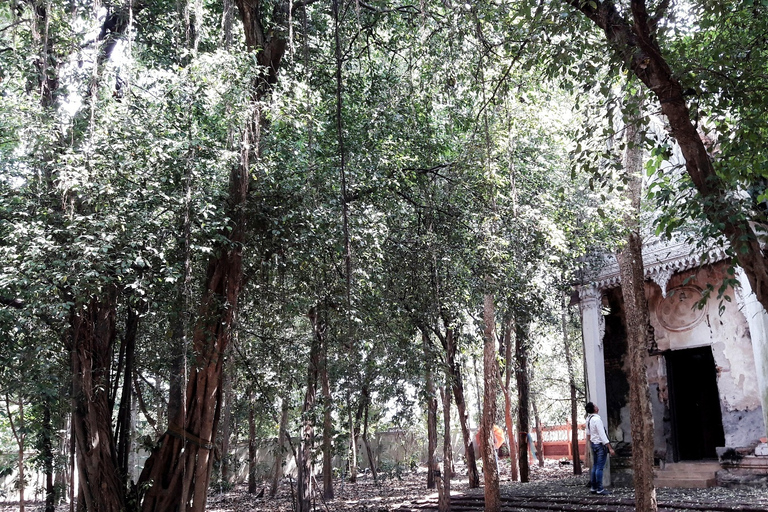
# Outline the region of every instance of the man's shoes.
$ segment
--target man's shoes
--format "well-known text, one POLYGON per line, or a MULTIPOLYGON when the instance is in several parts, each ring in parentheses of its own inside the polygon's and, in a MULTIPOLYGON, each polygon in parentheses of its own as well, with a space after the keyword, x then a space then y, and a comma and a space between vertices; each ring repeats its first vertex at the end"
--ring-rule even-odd
POLYGON ((590 488, 590 493, 594 494, 597 493, 597 490, 593 488, 590 488))
POLYGON ((609 495, 612 493, 606 489, 603 489, 598 491, 597 490, 596 494, 601 495, 609 495))

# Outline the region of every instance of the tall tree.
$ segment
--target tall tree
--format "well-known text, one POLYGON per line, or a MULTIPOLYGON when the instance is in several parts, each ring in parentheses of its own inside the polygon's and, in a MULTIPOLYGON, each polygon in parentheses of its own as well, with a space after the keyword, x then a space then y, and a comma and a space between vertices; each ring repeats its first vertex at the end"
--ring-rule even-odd
POLYGON ((568 337, 566 296, 563 292, 561 300, 561 325, 563 340, 563 349, 566 359, 568 374, 571 410, 570 420, 571 428, 571 445, 573 469, 573 475, 582 475, 578 435, 579 431, 578 420, 578 409, 577 388, 570 342, 568 337))
POLYGON ((484 364, 484 389, 482 427, 481 451, 483 459, 485 510, 489 512, 497 512, 501 510, 501 504, 499 482, 499 476, 493 427, 495 422, 497 391, 497 381, 498 369, 496 365, 496 358, 497 354, 495 328, 495 308, 493 294, 486 293, 483 306, 484 332, 483 358, 484 364))
POLYGON ((515 368, 518 394, 518 424, 519 440, 518 445, 519 455, 520 482, 529 482, 529 435, 530 423, 529 400, 530 390, 528 364, 529 350, 528 326, 523 323, 519 316, 515 321, 515 358, 516 364, 515 368))
POLYGON ((190 511, 204 511, 212 461, 213 437, 219 421, 221 404, 221 378, 224 354, 228 345, 242 284, 242 253, 247 231, 246 213, 252 165, 256 164, 260 155, 262 130, 266 124, 261 102, 267 98, 277 80, 277 74, 287 45, 284 28, 293 5, 278 4, 274 14, 272 30, 268 30, 262 18, 264 14, 259 1, 241 0, 237 4, 244 27, 246 47, 254 54, 261 71, 253 78, 251 92, 252 110, 243 127, 240 161, 230 169, 227 202, 230 223, 222 234, 226 238, 208 262, 192 343, 195 360, 188 377, 185 404, 176 416, 169 419, 169 428, 161 440, 160 448, 151 455, 142 472, 141 482, 152 482, 141 508, 146 512, 190 505, 190 511))
MULTIPOLYGON (((750 195, 744 205, 735 199, 734 191, 747 182, 745 175, 760 176, 759 167, 752 167, 764 157, 753 158, 745 171, 735 172, 729 169, 729 159, 740 158, 734 146, 725 144, 729 151, 716 163, 711 153, 716 147, 705 144, 696 117, 690 112, 687 87, 696 90, 706 87, 712 88, 713 100, 706 106, 714 112, 736 120, 719 123, 717 129, 724 135, 733 133, 755 134, 753 121, 755 109, 764 111, 764 91, 750 88, 756 77, 764 72, 755 70, 755 63, 761 60, 752 56, 752 36, 765 32, 765 6, 730 2, 712 10, 707 2, 694 2, 686 16, 692 16, 697 25, 695 30, 707 41, 721 41, 713 33, 723 29, 725 42, 734 34, 735 48, 740 46, 750 56, 734 65, 717 61, 717 49, 711 58, 715 67, 721 67, 720 82, 695 69, 686 69, 687 56, 674 60, 669 50, 677 44, 664 31, 676 24, 665 25, 664 20, 675 20, 674 3, 660 1, 651 12, 646 0, 632 0, 627 4, 619 4, 610 0, 590 1, 573 0, 566 2, 601 29, 615 57, 615 67, 627 67, 649 90, 669 124, 671 135, 677 143, 685 160, 685 170, 697 194, 694 208, 729 244, 728 252, 743 269, 759 301, 768 311, 768 261, 759 243, 762 216, 754 217, 749 213, 757 196, 750 195), (719 105, 722 90, 727 92, 726 97, 737 97, 730 84, 744 84, 743 96, 735 101, 728 100, 719 105), (680 78, 689 74, 684 85, 680 78)), ((675 228, 676 222, 670 221, 667 229, 675 228)), ((697 40, 695 36, 681 39, 697 40)), ((733 46, 727 52, 732 55, 733 46)))
POLYGON ((642 188, 643 155, 642 102, 641 95, 629 96, 628 106, 629 114, 625 129, 624 171, 628 185, 626 191, 629 206, 624 218, 628 235, 626 246, 617 256, 621 280, 627 328, 627 338, 630 372, 630 417, 632 437, 632 458, 635 492, 636 511, 654 512, 658 507, 653 479, 654 434, 653 415, 645 360, 653 337, 646 295, 640 226, 640 211, 642 188))

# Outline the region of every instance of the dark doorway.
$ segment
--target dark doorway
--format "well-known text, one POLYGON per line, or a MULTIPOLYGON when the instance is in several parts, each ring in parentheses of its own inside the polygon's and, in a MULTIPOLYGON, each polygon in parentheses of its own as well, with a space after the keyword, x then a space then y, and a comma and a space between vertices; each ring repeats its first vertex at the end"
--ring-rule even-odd
POLYGON ((719 396, 716 379, 716 371, 711 346, 674 351, 666 353, 673 432, 673 443, 675 447, 675 460, 696 460, 717 458, 715 447, 725 446, 719 396))

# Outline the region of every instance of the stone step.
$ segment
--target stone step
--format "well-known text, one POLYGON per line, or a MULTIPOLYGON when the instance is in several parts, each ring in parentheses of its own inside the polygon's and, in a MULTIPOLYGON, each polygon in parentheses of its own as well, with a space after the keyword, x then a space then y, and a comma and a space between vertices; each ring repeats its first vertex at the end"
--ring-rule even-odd
POLYGON ((654 483, 655 487, 678 488, 702 488, 715 487, 717 484, 717 479, 713 476, 708 478, 704 477, 685 477, 679 476, 673 477, 662 476, 654 478, 654 483))
POLYGON ((665 465, 664 469, 655 471, 660 474, 681 475, 713 475, 723 467, 717 462, 680 462, 676 463, 670 463, 665 465))
POLYGON ((656 487, 687 488, 703 488, 712 487, 717 485, 716 472, 721 469, 720 463, 712 461, 681 462, 666 464, 664 469, 654 471, 654 483, 656 487))

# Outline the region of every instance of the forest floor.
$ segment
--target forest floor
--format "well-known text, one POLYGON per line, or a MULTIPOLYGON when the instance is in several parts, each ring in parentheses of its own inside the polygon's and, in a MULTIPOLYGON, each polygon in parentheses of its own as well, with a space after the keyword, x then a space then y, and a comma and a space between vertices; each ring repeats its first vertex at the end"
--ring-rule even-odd
MULTIPOLYGON (((592 496, 587 487, 588 475, 572 476, 572 466, 549 462, 543 467, 531 466, 531 483, 510 482, 509 467, 506 459, 500 462, 502 503, 504 512, 541 510, 630 512, 634 510, 633 488, 613 488, 611 496, 592 496)), ((436 510, 437 492, 425 489, 426 469, 419 468, 413 472, 382 474, 377 483, 367 474, 360 474, 357 484, 335 482, 335 498, 326 502, 318 499, 315 504, 316 512, 427 512, 436 510)), ((707 489, 657 489, 659 511, 713 511, 768 512, 768 492, 762 488, 740 489, 711 488, 707 489)), ((257 498, 247 492, 246 486, 240 485, 227 492, 212 492, 208 500, 207 512, 294 512, 295 481, 284 479, 277 496, 273 499, 266 497, 257 498)), ((470 490, 463 467, 455 467, 459 474, 451 481, 453 510, 483 511, 482 488, 470 490)), ((19 511, 18 503, 0 503, 0 512, 19 511)), ((26 512, 41 512, 43 508, 41 502, 27 502, 26 512)), ((64 504, 57 508, 57 512, 69 512, 69 505, 64 504)), ((260 488, 269 491, 266 481, 260 488)))

